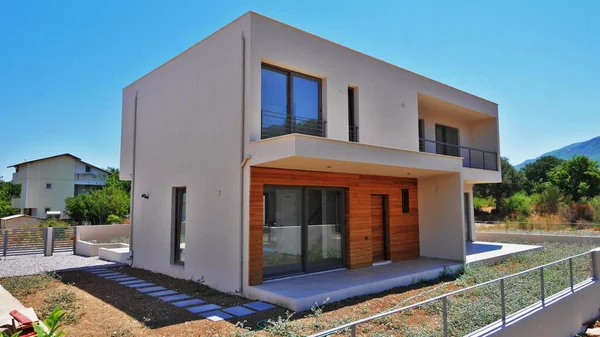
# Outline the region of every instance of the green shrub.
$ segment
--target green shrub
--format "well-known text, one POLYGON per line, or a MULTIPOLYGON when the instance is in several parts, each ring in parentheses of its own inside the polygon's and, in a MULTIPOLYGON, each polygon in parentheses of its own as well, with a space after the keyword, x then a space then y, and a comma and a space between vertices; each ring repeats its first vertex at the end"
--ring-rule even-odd
POLYGON ((595 213, 594 222, 600 223, 600 196, 596 196, 588 201, 591 207, 593 208, 595 213))
POLYGON ((539 213, 546 214, 554 214, 558 213, 562 196, 559 188, 555 186, 551 186, 543 191, 537 198, 531 198, 535 200, 536 209, 539 213))
POLYGON ((40 223, 39 226, 40 227, 44 228, 51 227, 68 227, 71 225, 67 222, 62 220, 52 218, 48 218, 40 223))
POLYGON ((495 208, 496 204, 495 200, 492 196, 488 196, 486 197, 473 197, 473 205, 474 209, 480 211, 484 208, 489 207, 495 208))
POLYGON ((504 205, 505 211, 509 216, 514 218, 519 217, 525 216, 525 217, 530 215, 532 211, 532 199, 523 192, 519 192, 508 198, 504 199, 504 205))
POLYGON ((118 224, 122 223, 122 219, 120 216, 112 214, 110 214, 107 218, 106 224, 118 224))

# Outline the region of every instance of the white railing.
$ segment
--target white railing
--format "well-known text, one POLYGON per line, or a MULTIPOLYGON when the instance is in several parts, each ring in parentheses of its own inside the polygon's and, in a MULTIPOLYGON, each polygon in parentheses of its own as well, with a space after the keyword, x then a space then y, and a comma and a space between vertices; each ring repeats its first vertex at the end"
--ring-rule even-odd
MULTIPOLYGON (((418 303, 395 309, 348 323, 337 327, 308 336, 309 337, 323 337, 349 330, 352 337, 356 337, 357 326, 363 324, 391 315, 401 313, 408 310, 418 308, 438 301, 442 301, 442 331, 439 335, 446 337, 449 336, 448 331, 448 297, 463 294, 468 291, 483 287, 497 284, 500 290, 500 298, 501 304, 500 311, 502 326, 505 327, 507 318, 506 308, 505 282, 509 279, 528 274, 539 273, 541 307, 545 307, 547 298, 546 293, 546 283, 544 277, 544 270, 561 263, 567 262, 569 270, 569 278, 568 282, 570 287, 562 290, 570 289, 570 292, 574 292, 576 287, 573 269, 573 260, 588 254, 591 261, 592 270, 590 276, 593 280, 597 280, 600 275, 600 249, 596 249, 588 252, 572 256, 517 273, 492 280, 444 294, 418 303)), ((589 280, 591 278, 587 278, 584 282, 589 280)))

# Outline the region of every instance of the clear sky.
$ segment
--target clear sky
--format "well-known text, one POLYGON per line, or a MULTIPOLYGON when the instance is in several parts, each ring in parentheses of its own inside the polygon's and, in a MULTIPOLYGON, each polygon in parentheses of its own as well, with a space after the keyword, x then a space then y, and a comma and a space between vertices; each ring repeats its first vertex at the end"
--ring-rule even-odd
POLYGON ((208 1, 90 0, 52 1, 0 0, 0 170, 0 176, 10 179, 12 170, 5 167, 26 160, 67 152, 101 167, 119 166, 121 89, 247 11, 253 10, 357 50, 498 103, 500 111, 501 152, 515 164, 553 149, 600 135, 600 19, 600 0, 563 1, 367 1, 208 1))

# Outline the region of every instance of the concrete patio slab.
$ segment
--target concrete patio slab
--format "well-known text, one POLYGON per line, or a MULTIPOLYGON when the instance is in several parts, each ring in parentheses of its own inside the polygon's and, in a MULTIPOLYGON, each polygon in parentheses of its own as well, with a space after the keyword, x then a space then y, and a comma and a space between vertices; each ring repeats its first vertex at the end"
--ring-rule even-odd
POLYGON ((257 301, 256 302, 252 302, 250 303, 244 304, 244 306, 252 309, 258 311, 264 311, 272 309, 276 307, 276 306, 273 305, 265 302, 257 301))
POLYGON ((189 299, 191 300, 187 300, 171 303, 172 304, 178 307, 186 307, 194 305, 206 303, 207 302, 197 299, 189 299))
POLYGON ((176 294, 178 295, 162 296, 158 298, 166 302, 171 302, 178 301, 186 299, 191 298, 189 295, 185 294, 176 294))
POLYGON ((165 287, 159 286, 153 286, 149 287, 141 287, 137 289, 139 292, 146 293, 156 292, 160 291, 167 290, 165 287))
POLYGON ((308 309, 316 303, 323 303, 328 297, 333 302, 356 296, 381 292, 396 287, 409 285, 421 280, 438 278, 445 269, 455 270, 463 266, 462 262, 458 261, 422 257, 418 259, 394 262, 382 265, 355 269, 345 269, 322 273, 310 274, 277 280, 267 281, 262 284, 248 287, 248 297, 261 299, 290 309, 298 312, 308 309))
POLYGON ((241 306, 233 306, 235 307, 226 308, 221 311, 223 311, 229 314, 239 317, 246 316, 257 312, 252 310, 245 308, 241 306))
POLYGON ((162 290, 164 291, 160 291, 148 293, 149 296, 156 297, 171 295, 174 295, 179 294, 176 291, 172 290, 162 290))
POLYGON ((145 283, 138 283, 126 285, 128 286, 126 287, 135 288, 133 289, 138 288, 146 287, 155 286, 155 284, 147 282, 143 282, 145 283))
POLYGON ((213 304, 205 304, 207 305, 203 305, 194 307, 187 308, 187 310, 193 313, 200 313, 218 309, 222 308, 221 307, 217 305, 213 304))

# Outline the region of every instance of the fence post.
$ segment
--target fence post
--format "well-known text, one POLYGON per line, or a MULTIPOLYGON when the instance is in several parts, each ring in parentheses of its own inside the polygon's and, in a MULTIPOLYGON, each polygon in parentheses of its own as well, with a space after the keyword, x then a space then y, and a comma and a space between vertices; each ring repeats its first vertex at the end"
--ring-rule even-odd
POLYGON ((51 227, 47 227, 49 228, 45 228, 43 234, 44 232, 43 238, 44 236, 44 256, 51 256, 53 255, 54 245, 54 241, 53 228, 51 227))
POLYGON ((73 226, 73 254, 76 255, 76 245, 78 238, 78 228, 77 226, 73 226))
POLYGON ((4 230, 3 241, 3 256, 6 257, 7 255, 8 237, 8 229, 6 229, 4 230))
POLYGON ((573 259, 571 258, 569 258, 569 266, 570 284, 571 292, 574 292, 574 284, 573 267, 573 259))
POLYGON ((600 248, 595 248, 590 251, 592 268, 592 279, 595 281, 600 279, 600 248))
POLYGON ((505 282, 503 277, 500 281, 501 299, 501 307, 502 323, 503 328, 506 324, 506 319, 505 300, 505 282))
POLYGON ((541 293, 541 297, 542 307, 545 307, 545 290, 544 273, 544 269, 543 267, 544 266, 540 267, 540 274, 541 280, 540 278, 541 284, 541 290, 540 288, 541 293))
POLYGON ((446 337, 448 336, 448 326, 447 307, 447 298, 446 296, 442 298, 443 306, 442 310, 443 318, 443 336, 446 337))

